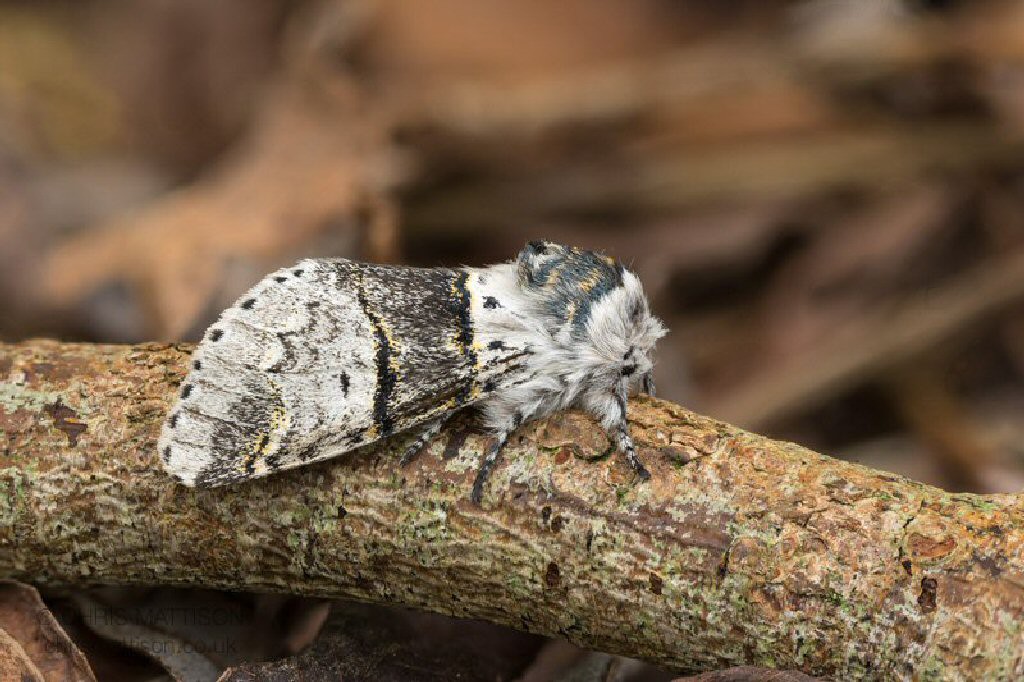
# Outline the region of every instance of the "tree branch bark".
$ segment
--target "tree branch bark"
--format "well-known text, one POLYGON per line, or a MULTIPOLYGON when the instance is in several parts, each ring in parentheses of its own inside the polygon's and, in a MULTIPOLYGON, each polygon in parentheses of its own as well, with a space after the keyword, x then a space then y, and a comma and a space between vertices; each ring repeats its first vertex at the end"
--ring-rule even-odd
POLYGON ((190 347, 182 345, 99 346, 33 341, 0 348, 0 577, 71 586, 98 584, 191 585, 246 590, 267 590, 397 603, 564 637, 585 647, 642 658, 680 670, 699 671, 741 665, 787 668, 836 678, 1015 679, 1024 675, 1024 509, 1021 496, 954 494, 748 433, 663 401, 636 399, 630 417, 641 455, 653 473, 651 482, 638 483, 596 424, 572 412, 520 429, 491 479, 482 508, 469 503, 469 489, 484 442, 465 419, 447 429, 406 470, 396 467, 400 441, 239 486, 197 492, 177 484, 162 471, 154 446, 161 422, 185 373, 190 347))

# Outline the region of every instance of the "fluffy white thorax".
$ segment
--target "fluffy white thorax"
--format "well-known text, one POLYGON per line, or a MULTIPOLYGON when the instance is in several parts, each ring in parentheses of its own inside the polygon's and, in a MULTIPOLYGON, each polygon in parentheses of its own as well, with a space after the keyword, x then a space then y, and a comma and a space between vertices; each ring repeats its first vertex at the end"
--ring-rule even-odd
POLYGON ((531 418, 544 416, 570 406, 579 406, 596 415, 607 429, 617 422, 616 393, 625 382, 627 390, 637 385, 644 374, 652 371, 654 343, 667 332, 661 322, 651 315, 640 281, 632 272, 624 271, 621 284, 593 303, 583 334, 549 313, 543 299, 521 286, 514 264, 507 263, 474 270, 477 293, 482 299, 492 295, 503 306, 474 319, 482 344, 499 339, 504 346, 528 351, 522 372, 509 373, 502 381, 500 388, 479 402, 485 427, 496 432, 507 430, 517 415, 527 414, 531 418))

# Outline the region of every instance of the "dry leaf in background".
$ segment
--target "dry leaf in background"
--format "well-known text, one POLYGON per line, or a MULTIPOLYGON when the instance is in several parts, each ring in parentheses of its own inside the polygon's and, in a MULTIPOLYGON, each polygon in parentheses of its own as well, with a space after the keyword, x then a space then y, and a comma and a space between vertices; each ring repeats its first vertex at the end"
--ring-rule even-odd
MULTIPOLYGON (((315 7, 290 17, 296 33, 282 49, 288 62, 261 84, 246 122, 248 131, 216 161, 194 169, 197 178, 137 210, 125 211, 85 230, 52 251, 42 272, 42 303, 97 325, 92 335, 127 339, 196 337, 214 316, 264 273, 303 256, 349 256, 388 262, 397 258, 394 210, 386 194, 402 171, 389 136, 389 113, 368 99, 363 88, 339 61, 346 40, 320 45, 312 19, 326 15, 315 7), (138 323, 102 325, 119 312, 138 323)), ((200 40, 213 53, 189 56, 188 69, 200 69, 214 61, 223 72, 206 73, 203 105, 185 99, 206 123, 195 127, 208 133, 225 127, 220 121, 238 119, 240 92, 215 83, 230 79, 231 66, 214 56, 231 42, 214 47, 200 40)), ((209 17, 193 4, 167 12, 176 31, 192 36, 196 24, 214 32, 230 34, 225 17, 233 12, 225 5, 209 17)), ((149 65, 156 71, 168 69, 167 46, 147 52, 137 68, 149 65)), ((192 83, 179 76, 162 82, 160 94, 172 98, 192 83)), ((257 23, 263 35, 276 35, 266 27, 281 12, 264 3, 257 23)), ((162 14, 130 14, 129 27, 140 21, 146 36, 162 14)), ((129 83, 128 94, 144 80, 123 65, 112 70, 129 83)), ((184 156, 201 158, 213 142, 189 139, 199 145, 184 156)), ((154 124, 133 108, 134 124, 144 131, 154 124)), ((234 47, 243 55, 255 50, 248 35, 234 47)), ((160 133, 188 137, 192 128, 172 126, 160 133)), ((119 23, 100 20, 100 36, 116 30, 119 23)), ((174 146, 174 137, 158 145, 161 154, 174 146)), ((358 31, 341 20, 336 33, 358 31)), ((247 74, 245 89, 252 90, 253 73, 247 74)), ((224 133, 211 133, 213 139, 224 139, 224 133)))
POLYGON ((34 588, 12 581, 2 580, 0 584, 0 634, 0 679, 25 679, 12 675, 16 671, 22 671, 33 675, 27 679, 49 682, 95 682, 96 678, 84 656, 67 635, 50 612, 34 588))
POLYGON ((310 647, 299 655, 270 663, 242 665, 229 670, 220 678, 222 682, 242 682, 285 679, 324 680, 373 680, 381 682, 410 682, 443 680, 514 679, 540 647, 543 638, 513 631, 499 626, 386 607, 337 602, 320 635, 310 647))
POLYGON ((525 672, 515 682, 545 682, 549 680, 557 680, 561 682, 668 682, 673 677, 670 673, 637 660, 603 653, 587 651, 559 639, 553 639, 546 643, 525 672))
POLYGON ((356 256, 368 253, 373 244, 390 245, 393 221, 391 209, 381 193, 391 175, 383 126, 375 117, 338 117, 338 111, 325 103, 308 102, 309 92, 276 91, 271 110, 256 128, 248 144, 212 174, 129 217, 60 246, 49 260, 45 280, 56 304, 69 307, 109 282, 124 282, 136 294, 148 322, 143 332, 151 338, 176 339, 197 335, 215 314, 266 272, 304 256, 356 256))
MULTIPOLYGON (((103 638, 113 646, 123 647, 120 652, 108 647, 90 647, 87 652, 98 657, 105 668, 115 665, 119 657, 126 663, 131 657, 125 650, 138 652, 178 679, 196 682, 216 680, 229 666, 275 659, 295 654, 314 640, 327 614, 331 602, 280 595, 253 595, 194 589, 103 588, 67 595, 75 609, 74 618, 82 626, 74 628, 80 638, 86 635, 82 628, 103 638)), ((67 621, 71 614, 61 613, 67 621)))
POLYGON ((22 682, 43 682, 45 678, 40 673, 19 643, 0 628, 0 679, 20 680, 22 682))
POLYGON ((290 10, 289 3, 278 0, 222 0, 213 4, 202 0, 178 0, 172 3, 145 0, 126 4, 77 3, 74 27, 101 81, 118 104, 117 123, 119 142, 133 156, 148 159, 175 178, 193 178, 197 170, 212 164, 230 146, 237 143, 251 124, 254 107, 258 106, 268 80, 280 68, 281 56, 278 46, 290 10))

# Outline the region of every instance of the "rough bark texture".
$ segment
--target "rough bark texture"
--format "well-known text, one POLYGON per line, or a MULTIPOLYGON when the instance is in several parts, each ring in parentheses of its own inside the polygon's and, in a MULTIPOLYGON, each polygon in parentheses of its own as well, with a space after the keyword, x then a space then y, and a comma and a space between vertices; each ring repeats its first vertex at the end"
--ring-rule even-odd
POLYGON ((590 419, 571 413, 522 428, 494 475, 481 508, 469 503, 469 487, 484 443, 464 420, 441 435, 405 470, 396 467, 397 442, 245 485, 197 492, 178 485, 163 472, 153 447, 161 422, 184 375, 189 346, 96 346, 34 341, 0 348, 0 576, 45 584, 163 584, 280 591, 399 603, 460 616, 482 618, 540 633, 561 635, 582 646, 638 657, 681 670, 698 671, 741 665, 788 668, 836 678, 1019 679, 1024 673, 1024 506, 1020 496, 954 494, 745 432, 662 401, 636 399, 630 421, 653 480, 639 484, 590 419))

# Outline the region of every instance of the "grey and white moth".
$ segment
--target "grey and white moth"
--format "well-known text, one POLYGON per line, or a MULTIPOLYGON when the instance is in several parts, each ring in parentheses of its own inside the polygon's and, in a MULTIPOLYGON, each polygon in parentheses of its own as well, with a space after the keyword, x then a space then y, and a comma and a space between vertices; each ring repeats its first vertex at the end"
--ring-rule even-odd
POLYGON ((627 397, 632 387, 653 393, 651 352, 666 328, 650 312, 639 278, 616 261, 601 254, 538 240, 527 245, 514 261, 481 268, 417 268, 363 264, 341 259, 306 260, 267 276, 220 316, 195 351, 191 368, 158 442, 165 469, 189 486, 215 486, 253 478, 332 457, 401 432, 417 433, 401 460, 407 463, 459 409, 475 405, 495 439, 480 465, 471 496, 478 503, 488 476, 510 434, 524 422, 575 405, 595 415, 612 434, 632 468, 644 479, 649 475, 636 454, 626 419, 627 397))

